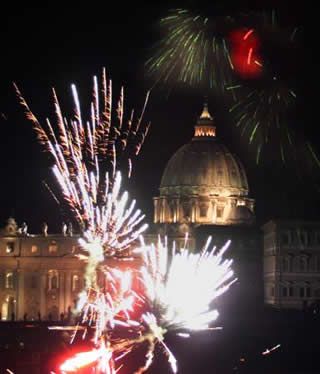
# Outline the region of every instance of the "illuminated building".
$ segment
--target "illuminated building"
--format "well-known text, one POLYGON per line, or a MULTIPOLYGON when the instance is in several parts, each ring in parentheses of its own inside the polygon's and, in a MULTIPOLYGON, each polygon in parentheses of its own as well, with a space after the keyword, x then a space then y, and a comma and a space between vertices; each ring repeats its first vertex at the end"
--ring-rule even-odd
POLYGON ((21 232, 14 219, 10 217, 6 226, 0 233, 0 306, 1 318, 5 320, 26 318, 36 320, 40 318, 45 319, 51 318, 55 320, 59 319, 62 312, 65 318, 74 306, 74 302, 83 285, 84 264, 71 253, 77 246, 77 237, 70 231, 55 235, 48 234, 46 225, 41 235, 31 235, 26 232, 21 232))
POLYGON ((264 238, 264 298, 266 304, 278 308, 286 308, 303 309, 320 300, 320 222, 273 220, 268 222, 263 226, 264 238))
POLYGON ((195 126, 194 136, 190 142, 179 149, 170 159, 162 176, 160 188, 160 196, 154 198, 154 224, 176 224, 227 225, 250 224, 254 221, 254 200, 248 197, 248 182, 244 168, 239 159, 234 155, 222 144, 218 140, 213 119, 208 111, 206 104, 195 126))

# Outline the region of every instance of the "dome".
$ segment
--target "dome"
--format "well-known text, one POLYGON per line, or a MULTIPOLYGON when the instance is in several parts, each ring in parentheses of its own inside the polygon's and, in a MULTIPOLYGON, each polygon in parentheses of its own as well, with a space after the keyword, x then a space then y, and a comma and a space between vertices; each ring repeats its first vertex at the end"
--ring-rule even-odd
POLYGON ((191 193, 201 195, 244 196, 248 196, 248 184, 246 175, 242 165, 236 156, 231 154, 229 150, 222 144, 218 143, 215 137, 209 138, 200 138, 194 137, 191 142, 181 147, 170 159, 166 167, 161 180, 160 189, 160 194, 165 195, 174 193, 180 195, 191 193))
POLYGON ((154 198, 154 223, 186 224, 223 225, 235 225, 252 222, 254 217, 253 211, 254 207, 254 200, 248 197, 249 191, 245 170, 239 159, 229 151, 227 147, 219 142, 216 136, 216 130, 213 119, 209 112, 206 104, 196 124, 194 136, 191 141, 180 148, 170 159, 163 173, 160 185, 160 196, 154 198))

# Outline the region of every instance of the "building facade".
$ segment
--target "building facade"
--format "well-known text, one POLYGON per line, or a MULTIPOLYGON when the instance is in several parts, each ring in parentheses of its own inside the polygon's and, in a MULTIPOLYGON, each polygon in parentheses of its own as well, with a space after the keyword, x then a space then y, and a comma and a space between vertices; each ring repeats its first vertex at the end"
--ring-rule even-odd
POLYGON ((264 257, 264 296, 265 304, 278 308, 282 308, 305 309, 320 301, 320 222, 273 220, 266 223, 263 227, 264 257))
POLYGON ((6 226, 0 233, 0 311, 2 320, 25 319, 33 320, 44 319, 58 320, 62 317, 66 318, 74 308, 78 293, 83 287, 84 264, 74 254, 78 245, 78 237, 70 232, 66 232, 56 235, 48 234, 45 227, 41 235, 31 235, 26 232, 26 228, 19 229, 14 219, 10 217, 6 226))

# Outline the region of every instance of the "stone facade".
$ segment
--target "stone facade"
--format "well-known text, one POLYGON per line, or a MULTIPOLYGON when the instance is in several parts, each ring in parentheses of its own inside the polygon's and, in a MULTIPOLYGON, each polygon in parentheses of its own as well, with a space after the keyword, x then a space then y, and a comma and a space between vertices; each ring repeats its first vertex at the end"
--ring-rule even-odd
POLYGON ((296 221, 273 220, 268 222, 263 226, 264 238, 264 296, 265 304, 278 308, 285 308, 304 309, 315 303, 320 301, 320 222, 296 221))
MULTIPOLYGON (((84 277, 85 263, 76 256, 79 250, 78 241, 79 237, 70 230, 63 229, 61 234, 48 234, 45 226, 41 235, 32 235, 18 228, 16 222, 11 218, 4 229, 0 233, 0 311, 2 320, 18 319, 39 320, 57 320, 63 318, 70 318, 76 305, 78 295, 84 286, 84 277)), ((123 267, 115 259, 108 262, 109 266, 123 267)), ((135 266, 136 259, 132 259, 130 266, 135 266)))
POLYGON ((45 229, 41 235, 31 235, 18 229, 14 219, 9 219, 8 224, 0 234, 0 305, 1 319, 5 320, 14 319, 59 319, 62 313, 66 318, 74 307, 78 292, 83 285, 84 264, 74 254, 78 245, 78 237, 74 235, 68 237, 66 234, 48 235, 45 229))

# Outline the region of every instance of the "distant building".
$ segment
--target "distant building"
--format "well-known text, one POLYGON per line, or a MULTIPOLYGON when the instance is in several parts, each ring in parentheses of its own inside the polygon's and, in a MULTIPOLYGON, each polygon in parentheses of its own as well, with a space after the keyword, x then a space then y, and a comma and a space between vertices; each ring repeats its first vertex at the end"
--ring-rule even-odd
POLYGON ((67 317, 68 311, 73 308, 78 293, 83 286, 84 263, 78 260, 73 253, 77 246, 77 236, 68 236, 65 232, 59 235, 51 235, 47 233, 47 228, 45 224, 41 235, 30 235, 26 232, 19 229, 14 219, 10 218, 6 226, 0 233, 0 311, 2 320, 21 319, 25 317, 36 320, 40 318, 45 319, 51 318, 57 320, 62 312, 67 317))
POLYGON ((278 308, 285 308, 304 309, 316 302, 320 302, 320 222, 272 220, 268 222, 263 226, 264 246, 264 296, 265 304, 278 308))
MULTIPOLYGON (((40 319, 45 320, 69 319, 76 305, 79 292, 83 289, 85 282, 84 277, 85 263, 78 258, 79 248, 78 241, 79 235, 73 233, 72 226, 67 228, 63 225, 61 234, 48 234, 48 226, 44 224, 42 233, 37 235, 29 234, 24 224, 19 229, 14 219, 10 217, 5 228, 0 233, 0 320, 20 319, 36 320, 40 319)), ((116 260, 108 260, 109 266, 119 266, 116 260)))

